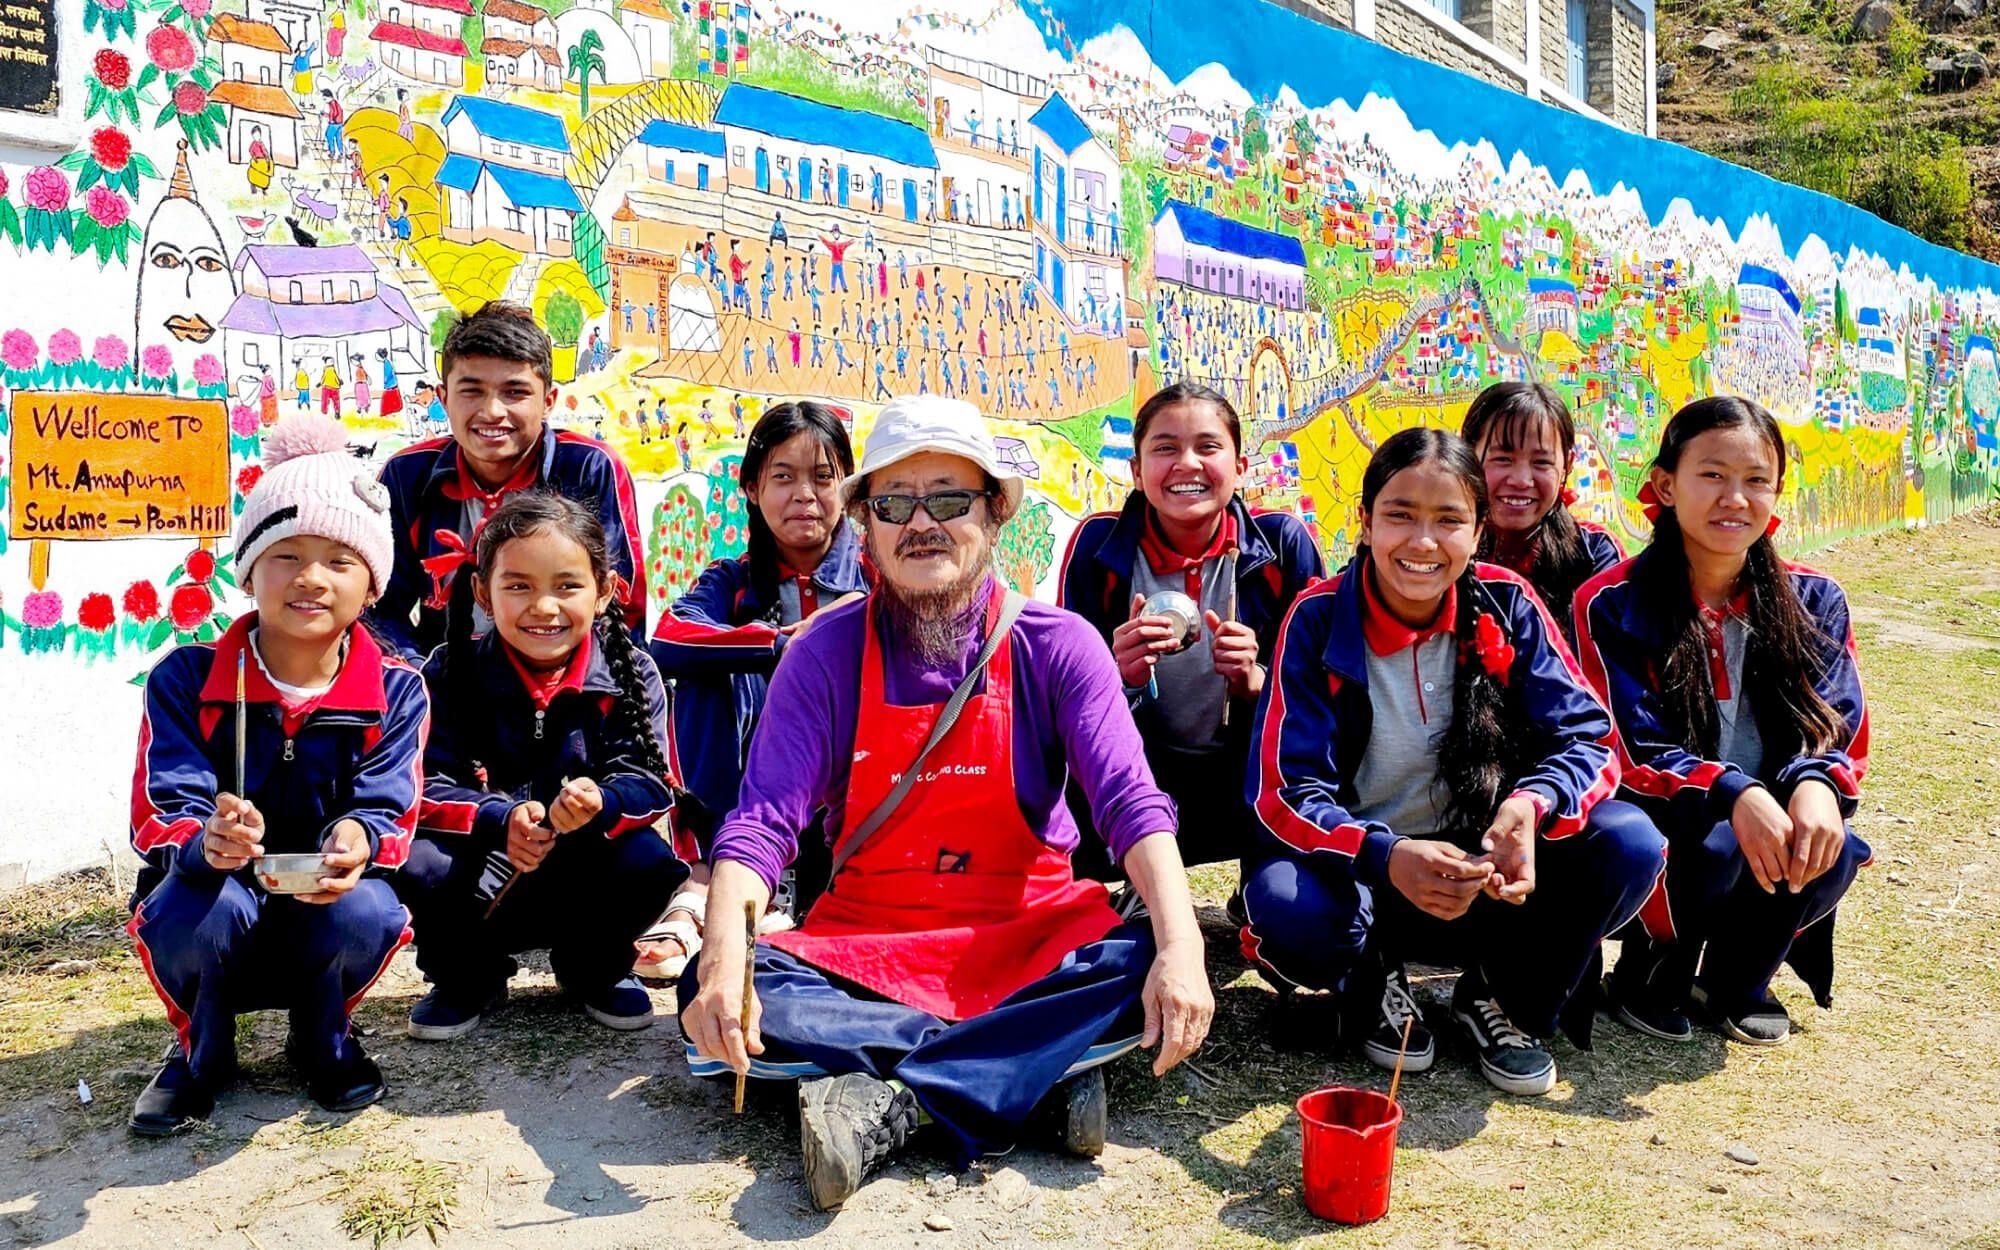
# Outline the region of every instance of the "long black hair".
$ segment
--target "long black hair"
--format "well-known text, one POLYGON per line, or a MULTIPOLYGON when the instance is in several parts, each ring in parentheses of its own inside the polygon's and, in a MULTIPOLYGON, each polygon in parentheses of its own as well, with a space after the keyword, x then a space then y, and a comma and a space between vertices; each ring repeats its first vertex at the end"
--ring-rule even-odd
MULTIPOLYGON (((1517 452, 1528 445, 1530 432, 1539 424, 1560 448, 1565 481, 1573 459, 1576 437, 1575 422, 1559 391, 1542 382, 1501 382, 1488 387, 1477 396, 1466 413, 1461 434, 1482 462, 1489 447, 1517 452)), ((1579 524, 1558 497, 1529 536, 1529 562, 1524 572, 1556 621, 1569 621, 1575 591, 1596 572, 1579 524)), ((1488 524, 1478 547, 1479 559, 1493 560, 1498 538, 1495 528, 1488 524)))
MULTIPOLYGON (((1505 617, 1477 577, 1475 561, 1469 561, 1456 582, 1456 609, 1452 627, 1457 646, 1451 719, 1436 742, 1440 776, 1450 793, 1443 814, 1444 831, 1456 839, 1478 835, 1487 827, 1506 792, 1525 769, 1540 737, 1517 721, 1502 682, 1488 671, 1473 649, 1478 617, 1484 611, 1503 623, 1505 617)), ((1371 515, 1377 496, 1399 472, 1425 464, 1436 464, 1458 478, 1466 491, 1477 523, 1486 524, 1488 505, 1483 470, 1471 446, 1461 436, 1428 426, 1401 430, 1380 444, 1363 475, 1360 504, 1364 515, 1371 515)), ((1365 542, 1356 547, 1355 575, 1373 578, 1372 553, 1365 542)))
MULTIPOLYGON (((854 473, 855 462, 848 432, 831 406, 811 400, 786 401, 765 408, 749 435, 738 475, 739 485, 747 496, 750 490, 759 486, 765 464, 773 451, 800 434, 810 434, 843 478, 854 473)), ((752 580, 766 599, 775 593, 778 577, 778 555, 775 537, 755 504, 747 508, 748 550, 752 580)), ((837 507, 828 520, 830 530, 846 523, 837 507)))
MULTIPOLYGON (((550 490, 532 489, 512 493, 483 521, 473 546, 478 579, 490 583, 502 548, 514 540, 552 531, 572 540, 584 550, 600 593, 617 585, 602 523, 594 512, 566 496, 550 490)), ((606 609, 595 618, 591 635, 602 650, 617 690, 610 711, 610 727, 620 738, 638 744, 638 766, 672 786, 674 782, 653 728, 636 645, 626 627, 618 594, 611 593, 606 609)), ((445 683, 459 709, 456 728, 469 737, 475 770, 493 762, 492 717, 477 677, 474 654, 472 570, 462 569, 453 579, 448 605, 445 683)))
MULTIPOLYGON (((1836 744, 1846 728, 1841 716, 1816 692, 1826 638, 1805 609, 1769 534, 1760 535, 1748 550, 1738 585, 1748 598, 1748 634, 1742 679, 1760 734, 1772 754, 1820 753, 1836 744)), ((1630 579, 1649 618, 1659 623, 1668 645, 1657 685, 1666 727, 1684 749, 1708 759, 1716 754, 1720 737, 1719 716, 1709 665, 1709 647, 1691 586, 1684 536, 1673 507, 1661 507, 1650 543, 1635 559, 1630 579)), ((1652 466, 1671 474, 1691 440, 1713 430, 1748 429, 1767 442, 1781 489, 1786 459, 1781 432, 1771 413, 1753 401, 1732 395, 1694 400, 1670 419, 1652 466)))

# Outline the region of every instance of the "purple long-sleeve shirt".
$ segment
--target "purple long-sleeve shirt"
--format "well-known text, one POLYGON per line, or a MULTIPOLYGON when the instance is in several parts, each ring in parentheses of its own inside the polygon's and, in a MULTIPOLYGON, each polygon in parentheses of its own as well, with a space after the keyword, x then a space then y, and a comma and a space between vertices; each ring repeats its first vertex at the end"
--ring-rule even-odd
MULTIPOLYGON (((1050 605, 1029 600, 1012 629, 1013 781, 1019 808, 1030 830, 1050 847, 1068 854, 1078 846, 1079 832, 1063 798, 1066 777, 1075 775, 1090 805, 1094 823, 1117 861, 1143 836, 1176 829, 1174 804, 1154 784, 1116 667, 1094 628, 1080 616, 1050 605)), ((757 872, 771 888, 797 853, 799 837, 822 807, 830 843, 843 826, 843 807, 856 734, 867 600, 824 611, 784 651, 750 747, 737 809, 722 824, 713 843, 712 860, 740 862, 757 872)), ((941 668, 925 664, 879 626, 888 701, 901 707, 943 703, 970 667, 985 636, 983 614, 951 663, 941 668)))

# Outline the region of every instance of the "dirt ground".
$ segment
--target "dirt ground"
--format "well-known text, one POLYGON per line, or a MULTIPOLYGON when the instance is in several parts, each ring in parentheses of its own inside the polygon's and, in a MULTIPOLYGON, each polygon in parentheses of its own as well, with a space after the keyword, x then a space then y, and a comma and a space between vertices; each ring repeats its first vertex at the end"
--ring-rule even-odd
MULTIPOLYGON (((168 1038, 164 1019, 122 936, 124 915, 107 872, 70 878, 0 900, 0 1160, 0 1238, 18 1245, 277 1248, 434 1239, 445 1247, 723 1246, 808 1239, 826 1247, 1104 1245, 1127 1247, 1252 1246, 1307 1240, 1334 1246, 1790 1246, 2000 1249, 2000 545, 2000 521, 1990 516, 1934 531, 1851 542, 1814 558, 1850 588, 1872 708, 1873 754, 1859 829, 1878 853, 1840 915, 1838 1005, 1821 1013, 1788 973, 1778 987, 1802 1026, 1792 1045, 1774 1051, 1652 1042, 1602 1020, 1592 1053, 1557 1044, 1564 1080, 1548 1099, 1516 1100, 1493 1093, 1449 1043, 1434 1073, 1408 1081, 1391 1216, 1362 1230, 1335 1231, 1302 1211, 1293 1098, 1326 1080, 1382 1085, 1366 1063, 1298 1048, 1319 1026, 1309 1007, 1273 1013, 1274 996, 1243 969, 1220 909, 1229 881, 1218 871, 1197 873, 1221 1010, 1214 1036, 1197 1060, 1156 1083, 1136 1056, 1112 1069, 1112 1144, 1100 1161, 1082 1162, 1031 1147, 956 1177, 921 1152, 905 1157, 835 1216, 812 1213, 803 1195, 787 1099, 774 1090, 740 1119, 729 1116, 728 1091, 685 1076, 667 993, 654 1030, 615 1036, 563 1007, 544 968, 517 978, 513 1003, 470 1040, 446 1047, 409 1043, 400 1026, 421 985, 404 955, 360 1015, 393 1087, 388 1101, 355 1116, 329 1116, 303 1102, 281 1057, 282 1017, 245 1017, 241 1041, 249 1076, 204 1129, 165 1143, 129 1139, 122 1121, 168 1038)), ((1435 1008, 1450 982, 1434 976, 1419 991, 1435 1008)))

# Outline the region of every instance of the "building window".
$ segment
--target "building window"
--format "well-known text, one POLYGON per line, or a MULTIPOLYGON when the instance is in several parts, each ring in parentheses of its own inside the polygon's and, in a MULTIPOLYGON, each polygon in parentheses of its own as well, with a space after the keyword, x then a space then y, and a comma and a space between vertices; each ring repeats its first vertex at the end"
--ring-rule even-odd
POLYGON ((508 230, 521 233, 524 229, 524 220, 522 211, 517 207, 508 204, 504 210, 508 230))
POLYGON ((243 351, 243 361, 246 366, 256 367, 262 363, 260 346, 254 341, 246 341, 243 351))
POLYGON ((300 304, 304 302, 302 282, 294 280, 289 283, 289 302, 293 304, 300 304))
POLYGON ((1461 16, 1461 5, 1460 0, 1422 0, 1435 11, 1455 21, 1459 20, 1461 16))
POLYGON ((1587 100, 1589 95, 1589 11, 1588 0, 1566 0, 1565 54, 1566 58, 1566 91, 1578 100, 1587 100))

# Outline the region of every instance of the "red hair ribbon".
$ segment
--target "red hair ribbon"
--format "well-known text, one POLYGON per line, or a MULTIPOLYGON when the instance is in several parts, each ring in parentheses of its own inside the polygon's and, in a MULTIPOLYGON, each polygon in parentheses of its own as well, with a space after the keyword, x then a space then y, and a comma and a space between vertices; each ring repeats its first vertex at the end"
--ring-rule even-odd
POLYGON ((1508 683, 1508 676, 1515 657, 1515 650, 1506 640, 1494 617, 1489 613, 1481 612, 1476 620, 1472 649, 1487 672, 1504 686, 1508 683))
POLYGON ((1782 524, 1782 519, 1774 513, 1769 519, 1765 531, 1765 536, 1768 538, 1775 536, 1782 524))
POLYGON ((1564 485, 1559 494, 1559 499, 1562 506, 1566 508, 1571 508, 1578 502, 1579 496, 1573 488, 1564 485))
POLYGON ((446 608, 451 580, 460 568, 475 564, 474 555, 467 542, 451 529, 441 529, 436 532, 438 543, 447 550, 442 554, 425 558, 420 562, 431 579, 431 591, 426 605, 436 609, 446 608))
POLYGON ((1637 498, 1642 507, 1642 511, 1649 522, 1657 522, 1664 506, 1652 483, 1648 481, 1640 488, 1637 498))

